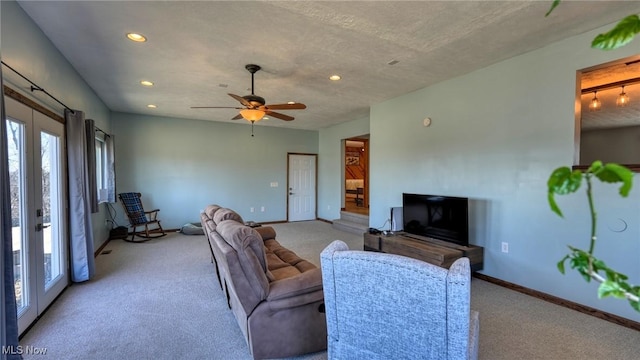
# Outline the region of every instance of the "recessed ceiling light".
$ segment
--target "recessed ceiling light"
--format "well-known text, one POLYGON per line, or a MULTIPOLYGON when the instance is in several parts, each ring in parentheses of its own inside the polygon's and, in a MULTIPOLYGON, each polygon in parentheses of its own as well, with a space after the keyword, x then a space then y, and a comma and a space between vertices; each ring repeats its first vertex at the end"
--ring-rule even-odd
POLYGON ((145 42, 147 41, 146 37, 140 34, 136 33, 127 33, 127 38, 135 42, 145 42))
POLYGON ((147 107, 150 108, 154 109, 158 107, 154 104, 148 104, 147 107))
POLYGON ((293 101, 289 101, 288 103, 287 101, 287 104, 292 105, 292 104, 296 104, 297 103, 293 101))
POLYGON ((142 84, 140 85, 147 86, 153 86, 154 84, 153 82, 145 80, 144 80, 140 82, 142 84))
POLYGON ((341 79, 341 76, 340 76, 336 74, 337 75, 332 75, 328 78, 333 81, 337 81, 341 79))

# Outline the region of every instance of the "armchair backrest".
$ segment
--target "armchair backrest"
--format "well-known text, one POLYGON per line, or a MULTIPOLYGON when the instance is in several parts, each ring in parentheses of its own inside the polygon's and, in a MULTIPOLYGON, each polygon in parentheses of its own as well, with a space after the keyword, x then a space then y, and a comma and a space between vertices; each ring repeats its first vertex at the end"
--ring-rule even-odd
POLYGON ((468 258, 458 259, 448 270, 425 262, 397 255, 373 252, 351 251, 343 241, 335 240, 321 254, 321 263, 326 310, 329 359, 356 358, 379 359, 468 359, 469 344, 470 296, 470 267, 468 258))

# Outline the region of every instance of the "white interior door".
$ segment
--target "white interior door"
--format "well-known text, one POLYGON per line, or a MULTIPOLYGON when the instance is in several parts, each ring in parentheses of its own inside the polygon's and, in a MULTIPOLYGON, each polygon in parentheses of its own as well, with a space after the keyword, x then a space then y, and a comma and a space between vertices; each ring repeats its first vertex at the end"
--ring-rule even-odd
POLYGON ((67 267, 67 247, 65 202, 64 125, 12 99, 5 97, 7 134, 8 138, 12 218, 12 230, 14 262, 14 281, 18 311, 19 332, 23 332, 46 308, 68 284, 67 267))
POLYGON ((316 155, 311 155, 289 154, 288 159, 288 220, 293 221, 316 220, 316 155))

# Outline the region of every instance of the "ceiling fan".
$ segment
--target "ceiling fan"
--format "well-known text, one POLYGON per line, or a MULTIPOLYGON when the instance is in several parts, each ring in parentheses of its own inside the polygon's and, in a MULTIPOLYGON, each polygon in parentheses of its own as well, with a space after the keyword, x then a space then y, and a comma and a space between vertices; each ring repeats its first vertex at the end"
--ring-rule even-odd
POLYGON ((240 96, 229 93, 227 94, 241 103, 245 107, 211 106, 204 106, 190 107, 194 109, 201 108, 226 108, 239 109, 240 113, 231 119, 234 120, 241 119, 243 118, 253 123, 260 120, 266 115, 283 120, 288 121, 294 120, 294 117, 274 111, 272 110, 297 110, 306 109, 306 105, 292 102, 284 104, 272 104, 266 105, 264 98, 261 97, 254 94, 254 74, 262 68, 258 65, 252 64, 248 64, 244 67, 251 73, 251 95, 240 96))

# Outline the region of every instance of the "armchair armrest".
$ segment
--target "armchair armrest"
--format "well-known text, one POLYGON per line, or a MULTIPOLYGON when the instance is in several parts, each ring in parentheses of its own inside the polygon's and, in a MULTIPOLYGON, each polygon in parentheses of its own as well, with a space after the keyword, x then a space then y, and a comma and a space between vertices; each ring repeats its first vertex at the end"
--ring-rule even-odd
POLYGON ((271 308, 277 309, 288 308, 307 304, 323 300, 322 281, 322 275, 320 267, 304 272, 299 275, 276 281, 270 283, 269 288, 269 292, 266 299, 270 304, 271 308))
POLYGON ((157 217, 157 213, 161 210, 159 209, 156 209, 152 210, 143 212, 148 215, 149 215, 149 218, 147 218, 151 221, 155 221, 157 217))
POLYGON ((478 311, 470 310, 469 335, 468 358, 470 360, 474 360, 478 359, 479 341, 479 315, 478 311))

